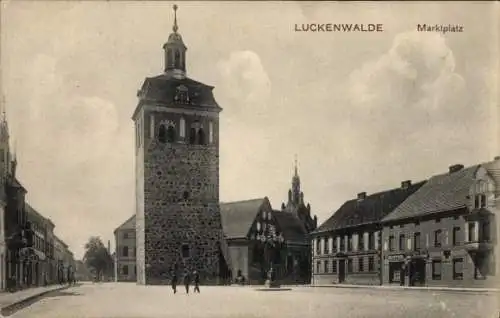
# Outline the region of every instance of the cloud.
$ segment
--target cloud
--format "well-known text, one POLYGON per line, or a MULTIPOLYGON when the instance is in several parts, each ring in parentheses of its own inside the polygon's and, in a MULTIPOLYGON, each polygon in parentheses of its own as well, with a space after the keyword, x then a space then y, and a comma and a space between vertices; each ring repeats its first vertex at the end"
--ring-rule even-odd
POLYGON ((345 88, 347 92, 345 113, 350 119, 354 127, 364 127, 354 132, 356 147, 361 147, 369 158, 378 158, 374 164, 379 164, 381 168, 387 165, 403 167, 410 158, 414 161, 419 159, 434 163, 445 160, 454 160, 475 147, 470 131, 477 123, 477 117, 470 106, 466 93, 466 84, 462 76, 455 71, 455 61, 453 53, 442 36, 438 34, 410 32, 397 35, 388 51, 378 58, 367 63, 351 73, 345 88), (407 157, 411 152, 412 158, 407 157))
POLYGON ((271 93, 271 82, 267 73, 262 64, 260 57, 254 51, 235 51, 230 54, 228 58, 219 61, 217 65, 220 76, 219 91, 223 91, 225 96, 230 102, 231 106, 230 110, 235 111, 242 112, 249 115, 253 114, 264 115, 267 109, 267 102, 271 93))

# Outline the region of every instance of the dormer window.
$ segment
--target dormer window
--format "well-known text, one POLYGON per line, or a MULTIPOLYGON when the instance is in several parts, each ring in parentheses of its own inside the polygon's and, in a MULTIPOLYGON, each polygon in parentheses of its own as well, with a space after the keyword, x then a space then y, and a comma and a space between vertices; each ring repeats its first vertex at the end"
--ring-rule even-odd
POLYGON ((488 186, 487 182, 483 180, 479 180, 472 188, 470 199, 472 200, 471 204, 474 209, 486 208, 487 206, 487 200, 488 186))

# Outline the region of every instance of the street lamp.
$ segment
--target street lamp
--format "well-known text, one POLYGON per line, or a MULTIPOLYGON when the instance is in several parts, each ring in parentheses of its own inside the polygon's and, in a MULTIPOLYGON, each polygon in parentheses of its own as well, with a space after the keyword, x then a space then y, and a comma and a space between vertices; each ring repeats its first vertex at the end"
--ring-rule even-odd
POLYGON ((278 234, 272 231, 269 231, 269 224, 262 232, 262 234, 258 234, 255 238, 263 244, 264 244, 264 253, 268 261, 268 266, 267 279, 265 283, 266 287, 279 287, 279 285, 273 278, 273 262, 270 253, 274 248, 279 247, 284 243, 284 239, 281 233, 278 234))

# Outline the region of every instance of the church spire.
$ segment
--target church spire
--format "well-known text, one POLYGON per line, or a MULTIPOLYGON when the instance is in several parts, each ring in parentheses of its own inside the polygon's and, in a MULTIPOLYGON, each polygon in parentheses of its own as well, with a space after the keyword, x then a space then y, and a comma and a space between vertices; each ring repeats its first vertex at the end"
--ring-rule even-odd
POLYGON ((294 176, 298 176, 298 172, 297 161, 297 154, 295 154, 295 159, 294 172, 294 176))
POLYGON ((173 8, 174 12, 174 22, 172 27, 173 33, 170 34, 168 40, 163 47, 165 56, 164 69, 165 73, 174 77, 179 78, 184 78, 186 75, 186 54, 187 48, 184 44, 181 36, 178 32, 177 12, 178 6, 174 4, 173 8))
POLYGON ((297 156, 295 153, 294 175, 292 179, 292 201, 296 204, 300 203, 300 198, 301 194, 300 191, 300 178, 298 174, 298 163, 297 156))

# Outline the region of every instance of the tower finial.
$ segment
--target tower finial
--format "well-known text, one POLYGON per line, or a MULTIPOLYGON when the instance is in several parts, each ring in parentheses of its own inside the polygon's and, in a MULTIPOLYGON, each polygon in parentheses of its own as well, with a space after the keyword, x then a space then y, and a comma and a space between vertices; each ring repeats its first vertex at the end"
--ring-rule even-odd
POLYGON ((173 32, 176 33, 177 33, 178 28, 176 16, 176 12, 178 8, 179 7, 175 4, 173 5, 174 15, 174 19, 173 32))
POLYGON ((294 155, 295 160, 294 158, 295 165, 294 166, 295 176, 299 175, 298 174, 297 159, 297 154, 294 155))

